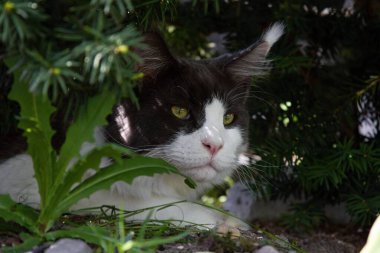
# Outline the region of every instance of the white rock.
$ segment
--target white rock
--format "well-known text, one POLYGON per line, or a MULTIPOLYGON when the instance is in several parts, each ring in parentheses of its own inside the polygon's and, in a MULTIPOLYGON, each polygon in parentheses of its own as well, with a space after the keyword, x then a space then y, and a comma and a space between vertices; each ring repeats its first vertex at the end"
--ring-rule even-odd
MULTIPOLYGON (((223 208, 238 217, 244 220, 277 220, 284 214, 289 214, 292 204, 305 203, 306 199, 301 198, 301 199, 290 196, 286 201, 282 200, 272 200, 266 201, 261 196, 250 189, 244 184, 238 181, 227 193, 227 200, 223 203, 223 208)), ((338 224, 348 224, 351 220, 351 218, 347 211, 345 204, 338 204, 336 205, 326 205, 324 209, 324 213, 328 219, 338 224)))
POLYGON ((245 185, 241 182, 236 182, 232 188, 228 190, 227 196, 227 200, 223 205, 224 209, 230 212, 239 218, 246 220, 250 217, 252 206, 256 200, 256 197, 251 190, 248 189, 246 185, 245 185))
POLYGON ((65 238, 59 240, 50 246, 45 252, 46 253, 91 253, 93 252, 91 248, 84 242, 82 240, 65 238))
POLYGON ((266 245, 268 246, 265 246, 256 251, 255 253, 279 253, 279 251, 277 251, 274 247, 270 246, 266 245))

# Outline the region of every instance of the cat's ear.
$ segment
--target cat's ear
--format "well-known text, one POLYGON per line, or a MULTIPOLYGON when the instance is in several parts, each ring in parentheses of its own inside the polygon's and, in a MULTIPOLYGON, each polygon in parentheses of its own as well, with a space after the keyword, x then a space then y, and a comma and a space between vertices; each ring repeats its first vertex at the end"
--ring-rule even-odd
POLYGON ((275 23, 265 32, 259 41, 247 48, 233 55, 229 58, 229 62, 224 65, 226 70, 232 77, 232 78, 238 82, 245 82, 250 81, 252 77, 256 76, 260 76, 266 74, 270 68, 270 61, 266 59, 267 54, 274 43, 283 35, 284 31, 284 25, 281 23, 275 23))
POLYGON ((143 61, 142 63, 137 66, 138 71, 144 72, 144 76, 152 78, 156 78, 157 74, 167 68, 176 63, 176 60, 170 52, 165 42, 161 36, 157 33, 148 33, 144 35, 144 43, 146 46, 145 48, 137 52, 143 61))

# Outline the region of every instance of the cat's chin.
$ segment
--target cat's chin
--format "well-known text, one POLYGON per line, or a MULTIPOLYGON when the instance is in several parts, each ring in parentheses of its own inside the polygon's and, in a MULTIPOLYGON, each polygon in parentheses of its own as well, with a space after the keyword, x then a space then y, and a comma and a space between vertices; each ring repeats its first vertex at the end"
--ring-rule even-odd
POLYGON ((194 180, 200 182, 204 182, 211 181, 217 174, 217 172, 215 168, 209 165, 205 165, 205 166, 191 168, 186 170, 185 174, 189 176, 194 180))

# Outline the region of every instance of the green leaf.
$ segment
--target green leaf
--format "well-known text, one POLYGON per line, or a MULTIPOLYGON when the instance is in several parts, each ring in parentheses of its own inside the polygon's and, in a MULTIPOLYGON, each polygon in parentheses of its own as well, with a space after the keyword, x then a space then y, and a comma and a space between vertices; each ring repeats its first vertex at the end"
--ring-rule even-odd
MULTIPOLYGON (((45 237, 48 240, 53 241, 59 238, 67 238, 65 237, 74 238, 79 238, 93 244, 100 245, 105 242, 111 243, 116 246, 117 245, 123 244, 123 242, 120 242, 117 237, 113 236, 113 237, 109 236, 110 232, 104 228, 96 226, 83 226, 75 228, 68 230, 60 230, 47 233, 45 237)), ((185 232, 177 235, 172 236, 164 238, 155 238, 146 240, 140 239, 142 240, 133 241, 133 248, 145 248, 154 247, 162 244, 171 243, 182 239, 189 234, 185 232)), ((122 240, 125 241, 124 237, 122 240)))
POLYGON ((175 242, 184 238, 189 235, 188 234, 187 232, 184 232, 177 235, 171 236, 164 238, 153 238, 148 240, 136 241, 133 242, 133 246, 136 248, 146 248, 155 247, 161 245, 175 242))
POLYGON ((78 116, 77 120, 71 125, 67 132, 66 140, 61 149, 57 167, 57 173, 55 174, 56 182, 59 183, 62 181, 68 165, 71 160, 78 155, 82 144, 85 142, 93 142, 93 133, 94 127, 106 124, 106 116, 111 113, 112 106, 116 103, 115 94, 109 90, 105 90, 98 95, 90 98, 89 97, 87 107, 82 109, 78 116))
POLYGON ((34 246, 39 245, 42 241, 41 237, 31 236, 26 234, 22 234, 23 240, 23 241, 21 244, 10 247, 3 248, 1 249, 3 253, 20 253, 29 252, 34 246))
POLYGON ((18 225, 15 225, 15 222, 7 221, 5 221, 0 215, 0 234, 1 234, 5 232, 17 234, 22 230, 22 227, 18 225))
POLYGON ((64 179, 55 192, 56 192, 54 199, 51 199, 50 207, 56 207, 61 200, 61 199, 65 198, 74 184, 82 181, 84 173, 89 169, 94 169, 92 170, 98 171, 101 164, 101 158, 106 157, 112 159, 116 162, 120 162, 124 155, 134 156, 135 154, 130 150, 119 145, 110 143, 95 148, 86 155, 80 158, 73 167, 73 168, 68 171, 64 179))
POLYGON ((36 221, 39 214, 32 208, 15 202, 11 199, 9 195, 0 195, 0 217, 6 221, 10 221, 15 222, 22 226, 26 228, 33 233, 38 234, 39 232, 36 225, 36 221))
POLYGON ((190 188, 194 189, 196 188, 196 184, 194 180, 190 178, 187 177, 184 182, 186 183, 186 186, 187 184, 190 188))
POLYGON ((46 240, 53 241, 60 238, 78 238, 83 240, 89 243, 100 245, 101 240, 102 241, 117 242, 116 238, 111 237, 109 236, 110 232, 104 228, 97 226, 80 226, 82 227, 72 228, 68 230, 61 230, 50 232, 48 232, 45 236, 46 240))
POLYGON ((115 181, 124 181, 127 183, 131 183, 135 177, 142 176, 152 176, 157 173, 175 173, 180 174, 177 170, 166 162, 160 159, 138 156, 132 158, 123 160, 118 163, 113 164, 101 170, 93 176, 87 179, 71 191, 69 195, 64 199, 62 199, 57 207, 57 210, 67 210, 72 205, 81 199, 89 196, 93 193, 99 190, 109 188, 115 181))
POLYGON ((9 98, 18 102, 21 107, 19 122, 18 126, 24 130, 24 136, 26 136, 28 145, 28 152, 31 156, 33 160, 33 164, 41 198, 41 207, 44 206, 47 195, 52 183, 52 156, 51 139, 54 133, 50 125, 50 116, 54 110, 49 101, 39 96, 28 91, 26 84, 20 80, 18 71, 14 75, 14 80, 12 89, 9 95, 9 98))

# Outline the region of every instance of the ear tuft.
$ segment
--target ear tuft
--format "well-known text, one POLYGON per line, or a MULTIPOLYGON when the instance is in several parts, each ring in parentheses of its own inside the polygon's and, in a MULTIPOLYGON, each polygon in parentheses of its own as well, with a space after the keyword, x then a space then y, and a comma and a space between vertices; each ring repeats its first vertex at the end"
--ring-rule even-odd
POLYGON ((176 62, 175 58, 173 57, 161 36, 157 33, 148 33, 144 35, 144 42, 147 47, 141 50, 137 51, 138 55, 142 58, 143 62, 137 66, 138 70, 144 73, 145 76, 152 78, 156 78, 159 72, 160 72, 167 68, 176 62))
POLYGON ((277 22, 267 29, 263 36, 263 40, 267 42, 268 43, 270 47, 276 42, 277 42, 280 37, 284 34, 284 31, 285 27, 283 23, 279 22, 277 22))
POLYGON ((267 60, 266 57, 270 49, 275 42, 283 35, 284 31, 284 25, 281 23, 275 23, 266 31, 259 41, 247 48, 230 56, 230 60, 225 66, 226 71, 229 72, 233 79, 239 82, 249 82, 253 76, 261 76, 266 74, 270 68, 270 60, 267 60))

